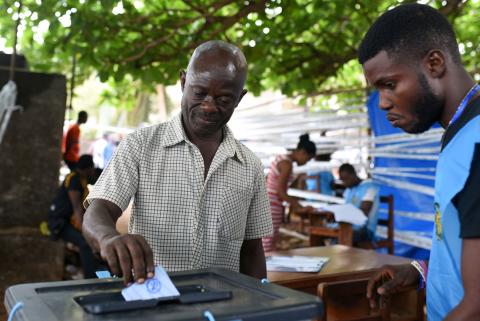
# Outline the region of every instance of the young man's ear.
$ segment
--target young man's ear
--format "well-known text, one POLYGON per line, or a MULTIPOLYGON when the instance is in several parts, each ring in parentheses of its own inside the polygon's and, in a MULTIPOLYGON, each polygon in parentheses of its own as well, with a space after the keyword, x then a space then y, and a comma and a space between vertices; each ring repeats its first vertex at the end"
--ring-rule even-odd
POLYGON ((423 61, 426 71, 432 78, 442 78, 446 71, 446 61, 447 57, 445 53, 441 50, 434 49, 428 52, 423 61))
POLYGON ((180 74, 181 88, 182 92, 183 92, 185 84, 186 78, 186 74, 185 70, 180 70, 180 74))

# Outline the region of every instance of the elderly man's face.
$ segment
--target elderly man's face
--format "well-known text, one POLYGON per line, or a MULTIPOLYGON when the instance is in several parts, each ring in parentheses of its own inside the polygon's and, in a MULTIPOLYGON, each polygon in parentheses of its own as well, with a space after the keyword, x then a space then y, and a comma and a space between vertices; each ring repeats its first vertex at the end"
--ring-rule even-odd
POLYGON ((182 115, 183 123, 186 128, 186 131, 199 137, 212 135, 220 130, 228 122, 241 99, 246 92, 243 88, 244 80, 244 75, 238 71, 228 57, 223 57, 217 54, 217 57, 213 56, 199 57, 191 70, 186 74, 182 72, 181 77, 183 93, 182 100, 182 115))

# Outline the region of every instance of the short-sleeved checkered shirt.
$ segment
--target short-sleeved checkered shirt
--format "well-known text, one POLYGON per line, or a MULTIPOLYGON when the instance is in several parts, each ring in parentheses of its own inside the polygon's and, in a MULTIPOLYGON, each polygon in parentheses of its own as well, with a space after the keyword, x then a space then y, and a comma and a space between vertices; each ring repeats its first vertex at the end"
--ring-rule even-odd
POLYGON ((175 271, 213 267, 221 267, 238 271, 240 263, 240 250, 244 240, 257 239, 272 234, 272 223, 263 170, 260 160, 248 149, 236 140, 228 127, 224 127, 224 138, 217 151, 211 164, 206 178, 204 180, 204 163, 199 149, 186 137, 182 124, 180 114, 168 122, 135 131, 122 141, 113 157, 85 201, 85 207, 94 199, 104 199, 110 201, 125 210, 133 196, 133 206, 129 226, 129 233, 142 234, 153 250, 155 264, 160 264, 170 271, 175 271))

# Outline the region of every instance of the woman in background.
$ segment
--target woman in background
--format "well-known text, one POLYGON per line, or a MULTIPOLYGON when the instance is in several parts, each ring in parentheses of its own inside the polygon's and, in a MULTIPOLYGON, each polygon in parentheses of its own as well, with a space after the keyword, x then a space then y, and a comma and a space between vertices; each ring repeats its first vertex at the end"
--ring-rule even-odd
POLYGON ((285 208, 282 202, 287 202, 294 211, 298 213, 302 213, 311 210, 311 207, 302 207, 296 198, 287 195, 287 189, 294 180, 293 173, 293 162, 300 166, 305 164, 315 156, 316 152, 316 146, 309 138, 309 134, 304 134, 300 136, 300 140, 295 150, 289 154, 285 155, 277 155, 270 165, 270 170, 267 177, 267 190, 272 214, 273 230, 273 235, 263 239, 264 250, 267 252, 275 250, 276 246, 276 242, 278 238, 280 225, 285 214, 285 208))

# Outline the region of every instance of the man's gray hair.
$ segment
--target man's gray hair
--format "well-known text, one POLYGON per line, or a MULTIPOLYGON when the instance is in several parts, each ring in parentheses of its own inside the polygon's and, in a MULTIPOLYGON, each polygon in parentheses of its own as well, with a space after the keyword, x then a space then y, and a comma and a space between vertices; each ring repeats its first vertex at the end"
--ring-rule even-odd
POLYGON ((236 46, 232 44, 223 41, 217 40, 211 40, 200 45, 195 49, 190 59, 187 69, 187 73, 193 67, 193 63, 203 54, 210 51, 223 51, 227 52, 232 56, 234 64, 237 70, 246 70, 247 66, 247 62, 245 57, 242 51, 236 46))

